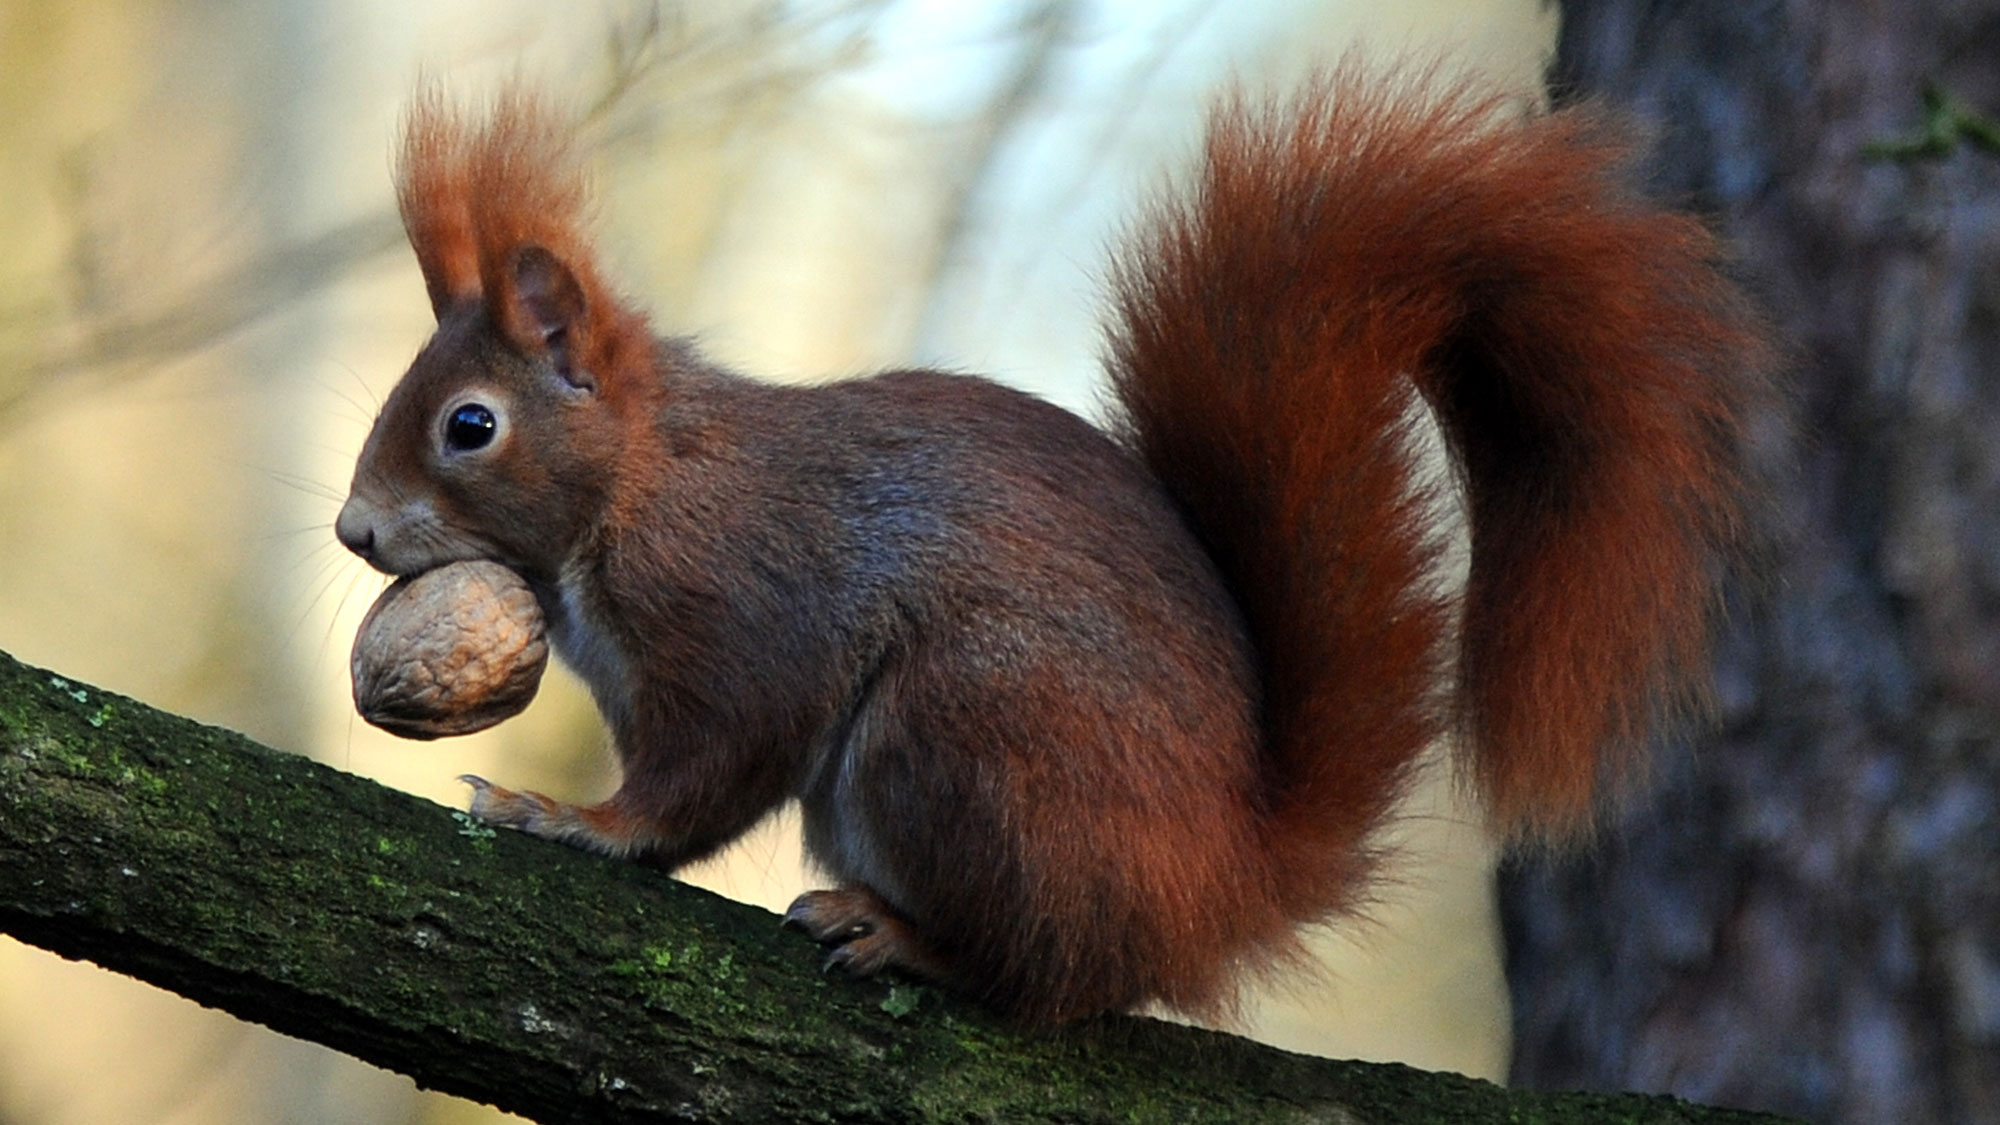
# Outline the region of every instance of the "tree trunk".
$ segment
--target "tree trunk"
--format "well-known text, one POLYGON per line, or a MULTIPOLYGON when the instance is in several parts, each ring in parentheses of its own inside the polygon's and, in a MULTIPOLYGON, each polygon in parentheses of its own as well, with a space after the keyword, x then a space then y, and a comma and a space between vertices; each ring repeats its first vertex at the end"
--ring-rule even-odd
POLYGON ((1775 482, 1766 581, 1743 596, 1719 672, 1720 731, 1669 759, 1661 794, 1594 856, 1522 863, 1508 877, 1506 910, 1517 1011, 1517 1081, 1542 1086, 1644 1089, 1834 1121, 2000 1120, 2000 125, 2000 5, 1988 0, 1756 0, 1579 0, 1565 4, 1558 84, 1629 107, 1660 127, 1652 177, 1663 194, 1713 211, 1794 352, 1795 420, 1772 420, 1760 439, 1775 482))

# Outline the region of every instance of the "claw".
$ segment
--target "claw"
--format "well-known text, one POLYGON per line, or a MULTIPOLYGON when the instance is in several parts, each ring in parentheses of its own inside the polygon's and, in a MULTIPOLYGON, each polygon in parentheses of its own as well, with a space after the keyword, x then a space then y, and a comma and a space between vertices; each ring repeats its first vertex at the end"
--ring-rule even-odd
POLYGON ((874 931, 877 922, 870 909, 872 903, 848 892, 832 891, 813 891, 801 895, 790 905, 781 923, 784 927, 804 932, 815 941, 824 944, 842 942, 865 936, 874 931))
POLYGON ((790 906, 781 920, 781 928, 802 932, 821 944, 847 941, 867 935, 875 930, 873 920, 850 909, 842 909, 848 904, 834 899, 835 892, 809 892, 798 897, 790 906))
POLYGON ((817 943, 830 947, 821 968, 823 972, 839 971, 857 977, 872 976, 888 968, 900 968, 925 978, 942 979, 945 967, 898 914, 870 890, 859 888, 807 892, 793 902, 780 923, 786 928, 800 930, 817 943))
POLYGON ((518 803, 518 794, 496 785, 477 775, 463 774, 456 779, 471 789, 467 811, 478 819, 521 827, 518 814, 509 816, 509 808, 518 803))

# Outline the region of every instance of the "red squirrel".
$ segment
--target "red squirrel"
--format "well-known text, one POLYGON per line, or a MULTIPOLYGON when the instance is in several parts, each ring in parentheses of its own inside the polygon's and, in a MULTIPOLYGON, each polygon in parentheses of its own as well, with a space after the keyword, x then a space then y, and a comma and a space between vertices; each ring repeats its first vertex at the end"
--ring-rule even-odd
POLYGON ((1765 355, 1755 317, 1715 267, 1718 245, 1697 221, 1653 207, 1621 178, 1628 147, 1602 116, 1582 108, 1524 115, 1514 100, 1432 82, 1400 83, 1346 67, 1270 104, 1238 95, 1216 110, 1192 184, 1152 213, 1113 267, 1107 360, 1117 416, 1105 432, 1048 403, 977 377, 910 369, 812 386, 771 386, 720 369, 686 340, 660 336, 605 280, 584 228, 585 184, 572 134, 559 116, 517 89, 477 116, 420 94, 406 123, 396 188, 438 326, 373 422, 336 528, 341 543, 391 576, 482 558, 516 569, 537 592, 556 652, 588 685, 613 735, 623 781, 610 799, 585 807, 468 778, 479 818, 600 852, 674 867, 711 854, 790 798, 801 801, 808 852, 837 888, 804 894, 787 915, 855 974, 897 967, 966 993, 1019 1021, 1050 1024, 1154 1001, 1195 1015, 1226 1015, 1240 975, 1297 960, 1299 927, 1354 914, 1368 901, 1381 829, 1429 743, 1456 733, 1498 833, 1560 838, 1591 820, 1663 707, 1689 695, 1743 516, 1743 433, 1765 355), (1443 590, 1411 418, 1422 407, 1439 419, 1470 514, 1471 572, 1463 593, 1443 590))

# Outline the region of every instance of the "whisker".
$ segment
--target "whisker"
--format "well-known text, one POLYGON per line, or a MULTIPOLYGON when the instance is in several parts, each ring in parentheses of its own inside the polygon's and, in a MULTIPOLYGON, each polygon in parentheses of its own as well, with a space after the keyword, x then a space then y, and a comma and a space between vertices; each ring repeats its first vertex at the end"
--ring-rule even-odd
POLYGON ((362 571, 352 571, 349 576, 349 580, 335 606, 334 612, 329 617, 326 631, 321 643, 322 652, 331 650, 336 624, 340 621, 362 575, 362 571))
POLYGON ((371 418, 381 410, 384 400, 367 380, 351 364, 337 364, 352 380, 355 386, 366 401, 365 409, 371 418))
MULTIPOLYGON (((343 555, 330 553, 318 566, 308 581, 318 588, 301 611, 290 631, 295 637, 313 614, 317 612, 329 593, 340 580, 343 570, 343 555)), ((345 600, 344 596, 329 616, 327 640, 331 638, 332 623, 338 621, 340 609, 344 608, 345 600)), ((346 571, 349 577, 348 588, 350 592, 362 573, 358 569, 346 571)))
POLYGON ((335 525, 332 521, 324 521, 285 529, 268 531, 259 537, 261 542, 270 543, 293 540, 309 534, 324 536, 324 541, 313 545, 314 551, 338 546, 332 535, 335 525))
POLYGON ((372 425, 375 415, 367 412, 366 408, 351 396, 328 386, 327 391, 349 407, 353 413, 347 415, 348 420, 359 423, 363 428, 372 425))
POLYGON ((298 448, 334 455, 344 461, 352 461, 358 452, 358 446, 352 443, 339 443, 331 441, 313 440, 303 440, 298 443, 298 448))
POLYGON ((264 474, 273 481, 303 494, 337 503, 344 503, 346 497, 345 493, 311 477, 279 470, 265 469, 264 474))
POLYGON ((359 390, 363 398, 357 398, 347 390, 324 379, 316 379, 315 384, 327 394, 343 402, 355 412, 354 417, 365 427, 369 426, 380 411, 382 403, 359 372, 349 365, 341 364, 341 368, 359 390))

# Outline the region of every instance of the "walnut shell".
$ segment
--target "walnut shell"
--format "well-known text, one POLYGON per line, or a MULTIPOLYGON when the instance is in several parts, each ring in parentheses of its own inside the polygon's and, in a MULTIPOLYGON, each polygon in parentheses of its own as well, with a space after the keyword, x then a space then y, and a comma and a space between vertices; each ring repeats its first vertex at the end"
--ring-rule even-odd
POLYGON ((416 576, 397 580, 375 601, 358 630, 350 663, 356 707, 365 721, 404 738, 427 739, 478 732, 522 711, 535 696, 548 659, 544 617, 533 593, 521 576, 496 562, 478 561, 449 564, 416 576))

